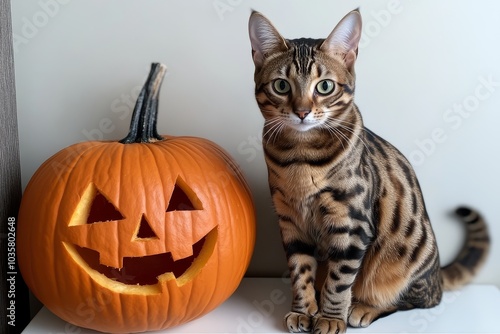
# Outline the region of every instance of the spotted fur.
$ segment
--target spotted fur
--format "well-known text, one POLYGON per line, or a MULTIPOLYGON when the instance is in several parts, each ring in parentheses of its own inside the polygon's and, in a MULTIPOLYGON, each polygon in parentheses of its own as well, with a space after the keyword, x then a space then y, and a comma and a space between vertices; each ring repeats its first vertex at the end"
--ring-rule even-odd
POLYGON ((467 208, 459 208, 456 213, 466 224, 468 231, 466 243, 456 260, 444 268, 440 267, 438 250, 417 178, 409 162, 396 148, 364 126, 360 112, 354 103, 355 81, 354 68, 361 31, 361 17, 357 9, 345 16, 326 39, 283 39, 267 18, 254 11, 250 17, 249 30, 255 69, 255 96, 265 121, 263 132, 263 143, 270 189, 289 266, 293 293, 292 310, 285 317, 285 324, 290 332, 345 333, 346 326, 365 327, 378 318, 398 310, 433 307, 440 302, 443 289, 456 288, 470 281, 484 261, 489 250, 489 236, 484 221, 477 212, 467 208))

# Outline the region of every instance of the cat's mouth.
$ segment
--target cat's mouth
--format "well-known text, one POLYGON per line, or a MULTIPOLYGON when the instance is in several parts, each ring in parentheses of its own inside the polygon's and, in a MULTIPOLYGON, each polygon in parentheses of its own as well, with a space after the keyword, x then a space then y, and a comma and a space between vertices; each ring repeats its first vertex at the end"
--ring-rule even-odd
POLYGON ((301 119, 295 118, 297 119, 292 119, 288 121, 288 126, 297 131, 301 132, 305 132, 319 125, 320 124, 318 121, 311 119, 306 118, 302 119, 301 119))

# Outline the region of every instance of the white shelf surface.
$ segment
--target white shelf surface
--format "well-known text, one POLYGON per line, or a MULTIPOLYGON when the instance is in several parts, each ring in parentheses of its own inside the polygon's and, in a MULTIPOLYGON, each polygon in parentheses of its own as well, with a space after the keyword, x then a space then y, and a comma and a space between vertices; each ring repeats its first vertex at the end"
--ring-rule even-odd
MULTIPOLYGON (((396 313, 376 321, 367 328, 360 329, 354 328, 348 328, 347 333, 500 333, 500 290, 494 285, 469 285, 460 290, 452 292, 446 292, 440 305, 431 309, 418 309, 396 313)), ((211 312, 200 318, 183 325, 171 329, 151 333, 286 333, 282 323, 283 316, 288 312, 291 304, 291 294, 289 282, 285 279, 273 278, 244 278, 237 290, 227 301, 211 312)), ((22 334, 41 333, 74 333, 89 334, 98 332, 85 329, 75 328, 57 317, 46 308, 42 308, 22 334)))

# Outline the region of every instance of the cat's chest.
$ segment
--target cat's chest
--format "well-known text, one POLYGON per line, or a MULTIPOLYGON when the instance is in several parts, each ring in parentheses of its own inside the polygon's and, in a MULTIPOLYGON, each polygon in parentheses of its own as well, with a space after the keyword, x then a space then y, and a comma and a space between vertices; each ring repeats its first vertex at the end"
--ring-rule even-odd
POLYGON ((314 168, 306 166, 296 166, 287 169, 278 182, 283 191, 280 195, 284 196, 283 200, 287 203, 289 208, 294 211, 294 215, 303 223, 308 224, 322 220, 322 208, 331 205, 331 189, 337 188, 341 189, 346 187, 346 183, 347 177, 338 178, 334 176, 328 175, 329 168, 314 168))
POLYGON ((313 200, 315 195, 324 188, 329 186, 332 180, 328 180, 325 176, 325 170, 316 168, 312 168, 308 166, 293 166, 285 170, 284 177, 281 178, 280 182, 286 190, 286 194, 288 198, 303 201, 309 202, 313 200))
POLYGON ((280 176, 269 176, 272 178, 277 177, 271 183, 277 185, 281 191, 279 195, 288 205, 302 221, 315 221, 321 218, 322 213, 325 209, 334 205, 339 208, 343 203, 347 206, 354 204, 358 204, 364 197, 351 195, 370 189, 370 178, 362 175, 369 174, 369 167, 355 164, 337 166, 329 165, 319 168, 317 166, 303 165, 298 164, 281 170, 280 176), (360 169, 366 170, 361 174, 360 169))
POLYGON ((337 166, 333 164, 328 164, 322 167, 314 166, 307 164, 298 164, 287 167, 281 170, 279 177, 274 181, 286 190, 287 197, 292 198, 299 199, 303 201, 308 199, 313 200, 320 193, 326 189, 338 188, 339 189, 345 189, 350 187, 355 183, 359 181, 358 172, 354 166, 337 166))

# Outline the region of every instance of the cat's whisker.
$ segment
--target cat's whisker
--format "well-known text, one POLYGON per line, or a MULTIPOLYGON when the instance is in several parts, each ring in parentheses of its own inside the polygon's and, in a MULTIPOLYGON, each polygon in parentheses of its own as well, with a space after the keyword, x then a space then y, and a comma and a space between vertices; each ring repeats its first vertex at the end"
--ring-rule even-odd
MULTIPOLYGON (((330 126, 337 127, 339 127, 349 132, 359 139, 363 145, 368 151, 368 146, 362 137, 352 128, 345 125, 341 124, 343 122, 350 125, 355 125, 355 123, 350 122, 338 119, 329 119, 329 122, 327 122, 330 126)), ((356 148, 356 146, 354 142, 350 140, 351 145, 356 148)))
MULTIPOLYGON (((347 143, 351 146, 355 147, 355 143, 345 134, 339 129, 340 125, 336 124, 332 124, 331 122, 327 122, 323 124, 325 125, 325 126, 333 130, 344 138, 347 143)), ((349 129, 344 128, 347 130, 352 133, 349 129)), ((345 147, 344 148, 345 150, 345 147)))
POLYGON ((336 137, 340 139, 339 140, 341 144, 344 151, 346 150, 346 146, 345 148, 343 141, 342 140, 343 137, 345 139, 349 147, 350 144, 349 139, 350 138, 346 138, 344 134, 343 134, 339 131, 337 129, 333 128, 332 130, 336 137), (341 138, 338 137, 340 136, 341 138))
MULTIPOLYGON (((345 120, 340 119, 336 119, 334 120, 338 122, 345 123, 347 125, 354 126, 355 124, 355 123, 345 120)), ((363 127, 360 130, 364 132, 368 132, 373 134, 373 132, 367 128, 363 127)))
POLYGON ((276 139, 278 138, 280 134, 286 126, 287 125, 283 122, 281 122, 277 127, 276 131, 274 133, 273 144, 274 144, 276 139))
POLYGON ((350 144, 349 142, 349 138, 346 138, 344 134, 339 131, 333 126, 327 123, 324 124, 325 127, 331 135, 335 136, 339 141, 341 143, 343 150, 346 150, 346 147, 345 147, 342 139, 344 139, 350 144), (341 137, 338 136, 340 135, 341 137))
POLYGON ((270 119, 266 120, 265 125, 266 126, 268 127, 267 131, 263 134, 263 138, 266 139, 266 143, 268 143, 272 141, 273 143, 280 133, 285 125, 282 119, 278 117, 275 117, 270 119))
POLYGON ((264 128, 269 127, 269 128, 264 135, 268 133, 270 129, 276 125, 278 123, 282 122, 282 120, 278 117, 272 117, 274 118, 266 119, 264 126, 264 128))
MULTIPOLYGON (((342 125, 339 125, 339 126, 347 131, 352 133, 354 136, 358 138, 364 147, 364 148, 368 150, 368 147, 363 138, 353 130, 349 128, 342 125)), ((358 149, 355 144, 356 143, 352 142, 354 148, 358 149)))

